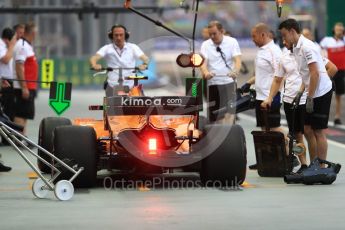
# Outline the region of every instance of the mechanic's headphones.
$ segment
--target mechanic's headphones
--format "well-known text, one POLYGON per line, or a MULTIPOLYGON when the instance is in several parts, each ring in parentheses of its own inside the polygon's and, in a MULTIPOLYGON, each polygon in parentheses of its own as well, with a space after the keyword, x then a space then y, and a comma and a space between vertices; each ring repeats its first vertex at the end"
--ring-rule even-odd
POLYGON ((118 24, 116 24, 112 26, 110 31, 108 33, 108 38, 111 40, 113 40, 113 30, 116 28, 123 28, 125 32, 125 38, 126 42, 128 40, 130 35, 125 26, 118 24))

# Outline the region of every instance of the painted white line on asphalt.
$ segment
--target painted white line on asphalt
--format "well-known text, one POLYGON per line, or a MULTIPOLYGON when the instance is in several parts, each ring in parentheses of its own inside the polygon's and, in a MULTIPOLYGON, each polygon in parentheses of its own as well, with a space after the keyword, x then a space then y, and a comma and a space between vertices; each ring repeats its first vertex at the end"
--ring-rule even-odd
MULTIPOLYGON (((239 118, 242 119, 249 121, 255 124, 256 124, 256 118, 252 116, 244 114, 238 114, 239 118)), ((329 139, 327 139, 329 144, 333 145, 337 147, 345 149, 345 144, 340 143, 329 139)), ((281 124, 287 124, 286 120, 284 119, 282 119, 281 122, 281 124)), ((287 127, 283 126, 284 131, 287 131, 288 130, 287 127)))

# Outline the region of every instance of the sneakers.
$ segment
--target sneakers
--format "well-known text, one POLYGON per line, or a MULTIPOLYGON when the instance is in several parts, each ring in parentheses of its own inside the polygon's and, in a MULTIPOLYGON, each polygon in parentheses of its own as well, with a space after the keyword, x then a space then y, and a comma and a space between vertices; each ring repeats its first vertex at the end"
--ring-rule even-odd
POLYGON ((334 125, 341 125, 342 123, 340 119, 338 118, 337 117, 334 121, 334 125))
POLYGON ((7 172, 11 170, 12 168, 8 166, 6 166, 0 162, 0 172, 7 172))
POLYGON ((253 170, 257 170, 257 164, 252 164, 254 165, 250 165, 249 168, 249 169, 253 170))
POLYGON ((304 170, 308 168, 308 166, 304 164, 303 163, 297 172, 296 170, 296 174, 301 174, 304 170))
POLYGON ((294 154, 292 157, 293 158, 292 161, 293 167, 296 167, 300 165, 300 163, 298 159, 294 154))

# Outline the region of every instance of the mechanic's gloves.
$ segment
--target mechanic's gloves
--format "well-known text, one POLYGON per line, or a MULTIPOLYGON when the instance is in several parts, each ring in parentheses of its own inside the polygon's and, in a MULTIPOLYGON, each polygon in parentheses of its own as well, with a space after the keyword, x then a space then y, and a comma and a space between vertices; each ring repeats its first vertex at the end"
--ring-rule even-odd
POLYGON ((138 68, 140 71, 144 71, 148 69, 148 64, 144 64, 146 63, 139 65, 138 68))
POLYGON ((240 89, 241 89, 242 95, 244 93, 248 93, 250 89, 251 85, 252 84, 246 83, 243 85, 242 85, 240 89))
POLYGON ((308 113, 312 113, 313 111, 313 106, 314 106, 313 102, 313 98, 309 96, 308 95, 306 102, 306 112, 308 113))
POLYGON ((235 70, 232 71, 226 75, 229 77, 235 79, 239 76, 239 73, 235 70))
POLYGON ((301 97, 302 97, 303 93, 303 92, 298 91, 295 97, 292 102, 293 105, 299 105, 301 97))

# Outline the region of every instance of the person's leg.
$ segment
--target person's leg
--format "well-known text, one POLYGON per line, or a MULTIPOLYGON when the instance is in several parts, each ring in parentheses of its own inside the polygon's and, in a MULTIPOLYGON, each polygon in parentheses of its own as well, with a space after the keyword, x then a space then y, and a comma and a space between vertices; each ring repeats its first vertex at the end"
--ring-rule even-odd
POLYGON ((305 125, 304 128, 304 134, 307 141, 309 154, 310 161, 312 161, 317 155, 317 151, 316 138, 314 132, 311 127, 310 125, 305 125))
MULTIPOLYGON (((298 157, 300 161, 301 165, 307 165, 306 152, 304 151, 303 153, 298 155, 298 157)), ((303 134, 301 132, 297 132, 296 134, 295 132, 295 135, 297 143, 300 143, 304 145, 304 143, 303 134)))
POLYGON ((335 99, 336 108, 335 115, 335 120, 338 120, 336 119, 340 120, 341 116, 341 95, 336 95, 335 97, 336 101, 335 99))
POLYGON ((325 134, 324 129, 316 129, 318 130, 314 130, 315 138, 316 136, 317 150, 317 154, 318 158, 323 159, 321 160, 326 160, 327 156, 327 147, 328 149, 327 139, 325 134))
POLYGON ((16 123, 16 124, 24 127, 24 129, 22 133, 23 134, 25 135, 26 133, 26 129, 27 119, 19 117, 14 117, 14 123, 16 123))
POLYGON ((314 99, 314 110, 311 125, 311 127, 313 131, 315 139, 316 151, 316 156, 320 158, 321 159, 326 160, 327 154, 327 146, 328 148, 326 135, 324 130, 328 128, 328 123, 330 107, 332 96, 332 91, 329 91, 329 92, 322 96, 314 99))
POLYGON ((209 85, 208 88, 208 105, 207 113, 209 121, 209 122, 213 122, 213 123, 217 121, 218 116, 213 113, 214 111, 219 109, 219 95, 218 86, 216 85, 209 85))
POLYGON ((335 103, 336 109, 334 119, 334 124, 337 125, 342 124, 341 119, 341 108, 342 110, 341 103, 341 97, 345 92, 345 82, 344 77, 345 71, 343 70, 339 70, 333 78, 335 86, 335 103))
MULTIPOLYGON (((220 106, 219 105, 220 108, 224 107, 228 107, 228 106, 230 102, 235 102, 236 100, 235 85, 233 82, 231 83, 219 86, 220 106)), ((225 114, 223 119, 220 120, 222 120, 222 124, 235 124, 235 118, 236 108, 235 108, 225 114)))

